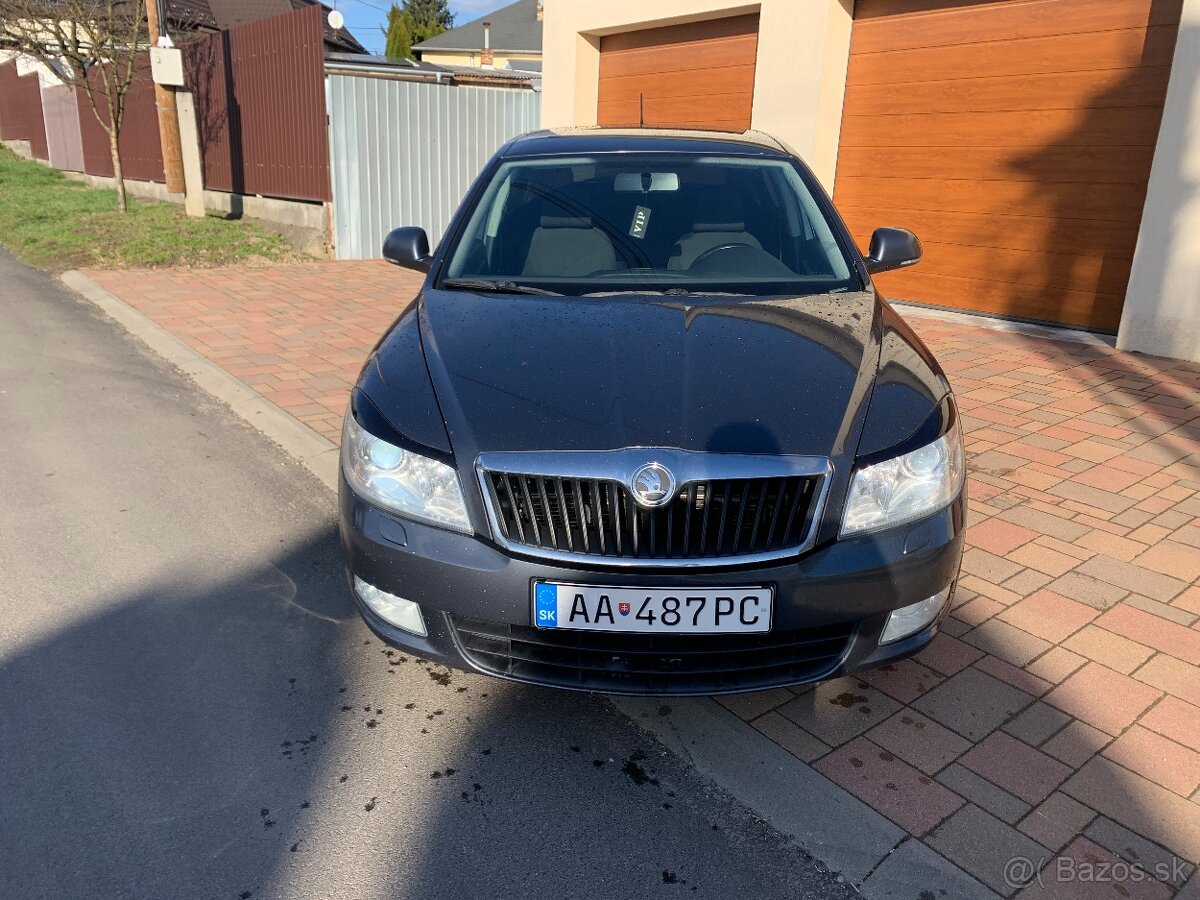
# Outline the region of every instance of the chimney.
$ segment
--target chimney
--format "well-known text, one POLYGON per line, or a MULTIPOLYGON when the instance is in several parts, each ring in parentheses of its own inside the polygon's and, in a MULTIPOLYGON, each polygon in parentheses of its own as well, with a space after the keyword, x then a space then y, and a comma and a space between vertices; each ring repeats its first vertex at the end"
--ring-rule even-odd
POLYGON ((483 67, 490 68, 494 66, 494 52, 491 48, 490 41, 490 21, 483 21, 483 47, 481 55, 481 64, 483 67))
POLYGON ((538 0, 536 7, 536 18, 539 22, 543 21, 544 17, 544 0, 538 0))

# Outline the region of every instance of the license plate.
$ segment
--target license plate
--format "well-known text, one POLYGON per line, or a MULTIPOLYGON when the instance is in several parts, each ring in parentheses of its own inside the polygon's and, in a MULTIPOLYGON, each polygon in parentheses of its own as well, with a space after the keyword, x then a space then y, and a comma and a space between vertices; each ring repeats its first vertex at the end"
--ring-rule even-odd
POLYGON ((544 582, 534 582, 534 626, 544 629, 588 630, 614 632, 669 633, 763 633, 771 630, 773 606, 773 589, 768 587, 738 587, 669 589, 599 586, 544 582))

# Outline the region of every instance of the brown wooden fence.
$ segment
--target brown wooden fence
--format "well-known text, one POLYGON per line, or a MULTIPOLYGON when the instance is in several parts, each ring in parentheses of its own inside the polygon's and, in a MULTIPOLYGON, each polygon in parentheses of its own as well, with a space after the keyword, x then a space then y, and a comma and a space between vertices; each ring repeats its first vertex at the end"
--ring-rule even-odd
MULTIPOLYGON (((125 177, 137 180, 165 181, 153 85, 148 52, 141 55, 136 63, 135 76, 125 100, 124 116, 120 138, 121 158, 125 177)), ((93 175, 111 177, 113 173, 109 136, 101 121, 108 122, 105 98, 98 72, 89 76, 100 113, 99 120, 83 88, 79 88, 77 102, 86 173, 93 175)))
POLYGON ((16 61, 10 61, 0 66, 0 140, 20 140, 29 142, 34 156, 45 161, 49 158, 42 108, 40 80, 37 74, 19 76, 16 61))
MULTIPOLYGON (((291 13, 200 38, 183 45, 187 88, 194 95, 206 189, 244 194, 319 201, 331 200, 324 80, 323 16, 320 4, 291 13)), ((125 175, 131 179, 165 181, 154 94, 147 55, 139 62, 137 75, 127 97, 120 144, 125 175)), ((90 175, 113 176, 108 138, 81 87, 77 99, 86 170, 90 175)))
POLYGON ((331 200, 324 78, 323 8, 318 4, 285 15, 245 25, 186 44, 184 52, 188 86, 195 98, 206 188, 276 197, 326 201, 331 200))

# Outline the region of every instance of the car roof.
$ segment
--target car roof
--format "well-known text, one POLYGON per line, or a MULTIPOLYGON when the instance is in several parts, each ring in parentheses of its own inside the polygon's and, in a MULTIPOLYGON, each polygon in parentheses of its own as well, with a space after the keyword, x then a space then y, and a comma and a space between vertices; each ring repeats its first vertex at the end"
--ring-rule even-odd
POLYGON ((758 131, 748 131, 740 133, 681 129, 580 127, 578 128, 546 129, 528 133, 513 139, 503 151, 504 158, 637 151, 756 156, 791 157, 791 151, 772 136, 758 131))

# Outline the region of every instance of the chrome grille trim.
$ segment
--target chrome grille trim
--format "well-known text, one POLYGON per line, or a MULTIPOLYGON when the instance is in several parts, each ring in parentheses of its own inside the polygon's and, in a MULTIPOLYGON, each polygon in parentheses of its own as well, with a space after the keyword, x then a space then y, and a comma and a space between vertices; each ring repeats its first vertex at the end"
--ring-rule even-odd
MULTIPOLYGON (((494 452, 479 454, 475 469, 495 542, 513 553, 567 563, 620 568, 687 568, 743 565, 795 557, 813 546, 825 508, 833 468, 827 458, 810 456, 720 454, 667 448, 630 448, 610 451, 494 452), (676 498, 686 495, 689 503, 694 503, 698 484, 723 481, 726 492, 731 481, 746 481, 741 500, 761 482, 765 496, 767 479, 809 479, 813 493, 806 506, 808 525, 799 542, 762 552, 707 556, 647 556, 611 555, 609 546, 595 547, 606 540, 603 527, 591 535, 568 527, 560 541, 542 533, 551 524, 548 517, 539 525, 536 517, 522 522, 518 516, 514 522, 520 534, 506 535, 496 490, 520 490, 509 502, 567 509, 582 497, 584 503, 611 503, 616 495, 614 524, 618 546, 622 546, 619 529, 630 530, 630 522, 620 522, 625 505, 615 493, 604 497, 605 487, 628 495, 628 486, 636 470, 652 461, 667 467, 676 478, 676 498), (531 491, 525 478, 501 477, 495 485, 492 476, 524 476, 538 480, 531 491), (557 546, 566 545, 565 550, 538 546, 547 540, 557 546), (557 479, 548 488, 542 479, 557 479), (589 540, 589 547, 578 546, 589 540)), ((754 527, 775 528, 779 522, 762 524, 763 516, 759 515, 754 527)), ((723 521, 710 524, 714 530, 727 524, 723 521)), ((703 529, 711 527, 707 516, 703 517, 703 529)), ((743 501, 740 513, 747 512, 743 501)), ((626 534, 631 541, 637 534, 626 534)))

